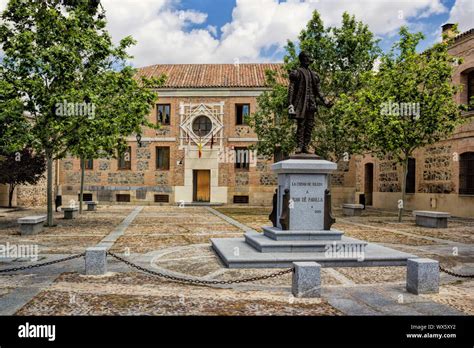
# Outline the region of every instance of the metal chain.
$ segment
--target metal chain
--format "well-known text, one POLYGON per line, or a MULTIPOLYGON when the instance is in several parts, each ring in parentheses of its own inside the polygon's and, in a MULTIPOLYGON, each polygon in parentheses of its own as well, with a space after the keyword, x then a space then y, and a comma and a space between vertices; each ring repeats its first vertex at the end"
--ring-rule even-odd
POLYGON ((440 271, 441 271, 447 274, 455 277, 464 278, 474 278, 474 274, 459 274, 452 271, 446 269, 440 266, 439 267, 440 271))
POLYGON ((55 260, 37 264, 33 264, 25 266, 18 267, 6 269, 2 269, 1 268, 0 273, 3 273, 12 272, 25 270, 50 265, 66 261, 78 258, 85 256, 85 253, 75 255, 71 256, 60 259, 55 260))
POLYGON ((286 274, 293 272, 293 268, 287 269, 282 271, 276 272, 263 276, 259 276, 234 280, 209 280, 191 279, 174 276, 151 270, 145 268, 141 266, 135 264, 111 252, 107 252, 107 254, 120 261, 134 268, 143 272, 147 273, 174 281, 178 281, 195 285, 220 285, 242 283, 251 282, 265 279, 274 278, 286 274))

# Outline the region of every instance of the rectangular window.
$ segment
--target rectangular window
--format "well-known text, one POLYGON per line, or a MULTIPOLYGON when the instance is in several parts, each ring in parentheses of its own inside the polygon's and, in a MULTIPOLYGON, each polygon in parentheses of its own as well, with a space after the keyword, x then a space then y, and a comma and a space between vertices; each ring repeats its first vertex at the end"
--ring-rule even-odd
POLYGON ((234 148, 235 154, 235 168, 238 169, 249 170, 250 156, 250 152, 247 147, 236 147, 234 148))
POLYGON ((169 195, 157 194, 155 195, 154 196, 154 201, 158 203, 169 203, 169 195))
POLYGON ((117 194, 116 197, 116 201, 119 202, 130 202, 130 194, 117 194))
POLYGON ((131 147, 129 146, 127 150, 123 153, 121 155, 118 161, 118 169, 121 170, 130 170, 131 168, 131 147))
POLYGON ((140 189, 136 191, 136 197, 137 201, 138 199, 142 200, 146 199, 147 192, 146 189, 140 189))
MULTIPOLYGON (((83 202, 86 202, 94 200, 92 199, 93 197, 92 193, 83 193, 83 202)), ((78 194, 78 202, 80 199, 80 194, 78 194)))
POLYGON ((88 170, 93 170, 93 159, 86 159, 84 163, 85 163, 85 169, 88 170))
POLYGON ((236 125, 246 125, 245 118, 247 116, 250 114, 250 104, 236 104, 236 125))
POLYGON ((233 196, 233 203, 236 204, 248 204, 249 202, 249 196, 245 195, 237 195, 233 196))
POLYGON ((156 147, 156 169, 159 170, 169 170, 170 168, 170 148, 168 147, 156 147))
POLYGON ((170 125, 170 108, 171 110, 170 104, 157 104, 157 122, 161 124, 162 125, 170 125))
POLYGON ((406 193, 415 193, 416 171, 416 160, 413 158, 409 158, 408 161, 407 181, 406 182, 406 193))

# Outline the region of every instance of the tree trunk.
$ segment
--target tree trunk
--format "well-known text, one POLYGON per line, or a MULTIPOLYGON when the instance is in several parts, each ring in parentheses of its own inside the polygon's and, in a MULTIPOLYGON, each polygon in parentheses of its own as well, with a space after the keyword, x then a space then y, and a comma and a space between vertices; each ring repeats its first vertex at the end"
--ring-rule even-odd
POLYGON ((81 157, 80 160, 81 172, 80 189, 79 208, 79 214, 82 214, 83 200, 84 181, 85 171, 85 161, 83 157, 81 157))
POLYGON ((47 163, 47 226, 51 227, 54 226, 53 215, 53 160, 51 154, 47 153, 46 155, 47 163))
POLYGON ((406 157, 402 164, 402 170, 403 174, 402 179, 402 188, 401 186, 402 194, 401 196, 402 204, 401 208, 399 208, 398 219, 399 222, 402 222, 402 216, 405 205, 406 193, 406 187, 408 167, 408 156, 406 156, 406 157))
POLYGON ((10 184, 9 187, 9 208, 12 208, 12 204, 13 194, 15 189, 15 185, 14 184, 10 184))

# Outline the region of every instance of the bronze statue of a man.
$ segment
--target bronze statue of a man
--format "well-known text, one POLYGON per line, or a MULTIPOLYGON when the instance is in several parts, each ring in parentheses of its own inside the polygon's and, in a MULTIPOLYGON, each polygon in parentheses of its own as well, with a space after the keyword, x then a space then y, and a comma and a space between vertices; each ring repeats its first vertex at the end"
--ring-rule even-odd
POLYGON ((311 141, 311 137, 315 121, 315 115, 318 105, 323 105, 327 107, 331 107, 332 103, 326 100, 325 96, 321 92, 319 76, 313 71, 308 68, 312 62, 311 56, 307 52, 303 51, 299 54, 300 67, 290 72, 289 77, 290 82, 288 94, 289 116, 297 120, 297 131, 296 135, 297 145, 296 154, 309 153, 309 145, 311 141))

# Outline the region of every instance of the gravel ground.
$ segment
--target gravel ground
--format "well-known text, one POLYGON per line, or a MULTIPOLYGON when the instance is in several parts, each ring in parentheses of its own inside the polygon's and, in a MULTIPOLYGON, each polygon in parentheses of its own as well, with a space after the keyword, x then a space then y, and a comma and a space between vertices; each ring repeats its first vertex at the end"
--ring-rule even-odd
MULTIPOLYGON (((294 299, 290 294, 291 274, 225 289, 188 285, 166 281, 130 270, 130 272, 100 276, 85 276, 75 273, 65 273, 22 308, 17 314, 50 315, 265 315, 338 315, 343 314, 322 299, 294 299)), ((129 252, 135 255, 150 253, 148 259, 154 256, 148 268, 206 278, 223 280, 244 278, 272 273, 276 269, 225 269, 209 246, 209 238, 241 237, 244 232, 201 207, 188 207, 181 209, 170 206, 146 206, 112 247, 115 252, 129 252)), ((470 220, 456 220, 450 223, 450 228, 443 230, 428 229, 415 226, 413 218, 407 214, 403 223, 397 223, 395 214, 367 209, 362 217, 343 217, 333 227, 344 231, 348 236, 379 243, 404 251, 439 260, 442 265, 451 269, 457 269, 474 264, 474 255, 467 253, 452 256, 449 244, 422 238, 425 236, 472 245, 474 233, 474 222, 470 220), (403 235, 395 231, 407 232, 414 236, 403 235)), ((75 253, 95 244, 115 229, 134 207, 130 206, 100 206, 99 211, 86 213, 73 220, 63 220, 60 213, 56 213, 58 227, 48 229, 36 236, 20 237, 15 219, 44 212, 40 209, 0 213, 0 243, 37 243, 41 253, 75 253)), ((366 287, 405 282, 405 267, 357 268, 322 269, 322 285, 330 287, 366 287)), ((424 295, 432 301, 450 306, 470 315, 474 315, 474 282, 444 277, 439 295, 424 295)), ((257 230, 268 224, 269 208, 220 207, 219 211, 257 230)), ((0 275, 0 298, 34 281, 34 275, 0 275)))
POLYGON ((75 274, 64 274, 47 290, 42 292, 19 311, 17 315, 240 315, 244 316, 261 315, 340 315, 341 313, 323 300, 317 299, 296 299, 288 296, 286 292, 238 291, 185 285, 167 282, 146 275, 134 273, 123 273, 100 277, 88 277, 75 274))

